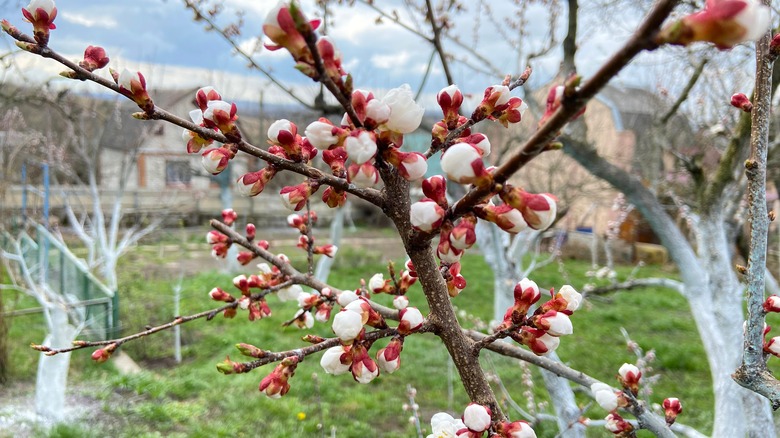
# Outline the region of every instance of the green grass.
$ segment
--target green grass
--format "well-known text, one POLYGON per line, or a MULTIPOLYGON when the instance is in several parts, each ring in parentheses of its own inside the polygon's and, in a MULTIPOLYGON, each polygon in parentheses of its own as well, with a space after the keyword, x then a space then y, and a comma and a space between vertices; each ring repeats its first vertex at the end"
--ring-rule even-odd
MULTIPOLYGON (((359 385, 348 375, 333 377, 321 371, 318 356, 303 360, 291 382, 292 390, 280 400, 270 400, 257 391, 258 382, 273 369, 270 365, 248 374, 223 376, 214 367, 228 355, 240 359, 234 344, 243 342, 278 351, 302 346, 300 329, 279 327, 281 322, 293 315, 295 304, 270 300, 274 316, 251 324, 242 313, 230 321, 219 316, 210 321, 196 321, 182 326, 184 363, 177 365, 172 361, 172 333, 166 332, 125 345, 125 350, 147 370, 140 375, 121 376, 108 364, 93 364, 87 351, 73 353, 70 384, 88 387, 90 395, 102 401, 106 421, 57 427, 49 436, 261 436, 265 437, 320 436, 319 423, 327 436, 334 426, 338 437, 367 436, 406 437, 416 434, 402 405, 407 402, 406 384, 415 386, 425 428, 432 413, 448 409, 448 356, 433 335, 410 336, 405 343, 401 369, 393 375, 382 375, 369 385, 359 385)), ((656 351, 653 374, 661 375, 650 400, 659 404, 666 396, 679 396, 686 408, 680 420, 706 433, 711 427, 712 398, 707 363, 685 300, 672 291, 651 288, 589 300, 573 317, 575 334, 563 339, 558 355, 569 365, 612 384, 620 364, 636 361, 619 330, 622 326, 643 349, 656 351)), ((120 268, 121 320, 125 334, 168 321, 172 315, 172 280, 149 266, 168 262, 149 253, 129 257, 120 268)), ((479 255, 467 255, 463 264, 469 287, 453 301, 460 310, 486 322, 492 315, 492 274, 479 255)), ((40 315, 19 317, 11 320, 11 381, 32 381, 38 356, 26 347, 44 338, 40 315)), ((341 258, 331 276, 331 283, 340 288, 356 288, 360 279, 385 270, 380 255, 354 250, 339 252, 341 258)), ((182 286, 182 315, 213 307, 206 294, 215 285, 230 290, 232 277, 209 271, 205 264, 201 273, 184 279, 182 286)), ((546 401, 539 371, 533 370, 534 386, 528 389, 522 382, 522 368, 514 361, 494 356, 483 364, 490 371, 497 371, 517 403, 526 408, 523 392, 530 389, 538 405, 546 401)), ((566 280, 555 263, 542 268, 532 276, 544 289, 568 283, 583 285, 589 265, 583 262, 566 261, 566 280)), ((455 374, 453 408, 458 414, 468 401, 455 374)), ((409 294, 411 304, 426 308, 419 284, 409 294)), ((536 426, 539 437, 555 437, 554 425, 548 423, 536 426)), ((27 305, 26 298, 4 295, 6 307, 27 305)), ((317 324, 311 332, 324 336, 332 335, 328 324, 317 324)), ((671 275, 660 268, 642 268, 643 276, 671 275)), ((600 419, 607 414, 593 407, 587 416, 600 419)), ((591 436, 609 436, 604 430, 593 430, 591 436)), ((580 404, 588 404, 588 398, 578 394, 580 404)), ((389 304, 389 297, 377 297, 378 301, 389 304)), ((630 268, 618 269, 625 276, 630 268)))

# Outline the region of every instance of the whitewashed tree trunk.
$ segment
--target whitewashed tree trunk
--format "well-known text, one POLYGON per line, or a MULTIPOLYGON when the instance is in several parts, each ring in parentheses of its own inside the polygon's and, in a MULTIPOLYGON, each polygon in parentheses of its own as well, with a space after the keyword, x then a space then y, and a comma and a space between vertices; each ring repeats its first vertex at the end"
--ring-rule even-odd
MULTIPOLYGON (((70 357, 70 353, 60 354, 53 356, 47 356, 41 352, 39 360, 36 380, 35 403, 36 412, 41 419, 48 424, 53 424, 65 420, 65 401, 70 357)), ((43 345, 53 348, 64 348, 72 346, 72 342, 76 337, 79 331, 69 323, 67 312, 55 305, 48 310, 48 334, 45 339, 43 345)))
MULTIPOLYGON (((510 242, 508 234, 500 230, 495 224, 480 220, 476 226, 477 242, 486 261, 493 271, 494 275, 494 309, 493 320, 501 322, 507 309, 514 304, 514 285, 520 280, 520 276, 530 274, 519 272, 513 258, 517 256, 521 257, 525 254, 514 254, 510 257, 510 242)), ((585 427, 577 422, 582 413, 578 407, 569 381, 541 368, 543 379, 556 415, 556 420, 559 430, 558 436, 564 438, 585 438, 585 427)), ((559 361, 558 357, 555 353, 547 357, 559 361)))
POLYGON ((768 401, 736 384, 731 377, 742 356, 743 288, 733 271, 731 246, 728 237, 725 217, 720 212, 720 206, 713 206, 708 216, 690 217, 689 226, 697 236, 695 249, 664 209, 657 197, 638 180, 600 157, 589 145, 576 142, 567 142, 563 150, 592 173, 608 182, 627 196, 628 200, 638 208, 664 246, 679 269, 684 285, 684 295, 687 299, 708 359, 712 377, 715 402, 715 414, 712 438, 730 438, 750 436, 772 438, 776 436, 768 401))

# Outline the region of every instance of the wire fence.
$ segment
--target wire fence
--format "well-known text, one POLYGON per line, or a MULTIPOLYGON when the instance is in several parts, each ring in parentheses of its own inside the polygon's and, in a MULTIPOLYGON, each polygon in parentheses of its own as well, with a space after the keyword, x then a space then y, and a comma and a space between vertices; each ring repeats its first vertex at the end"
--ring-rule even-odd
MULTIPOLYGON (((77 257, 42 225, 38 224, 34 229, 36 239, 23 231, 17 238, 22 257, 33 279, 45 284, 54 292, 64 297, 69 307, 73 308, 85 324, 80 338, 88 340, 103 340, 119 337, 119 304, 118 295, 100 282, 89 270, 84 261, 77 257)), ((9 253, 15 250, 11 248, 12 236, 4 231, 0 241, 4 250, 9 253)), ((40 311, 40 308, 7 311, 6 315, 13 316, 40 311)))

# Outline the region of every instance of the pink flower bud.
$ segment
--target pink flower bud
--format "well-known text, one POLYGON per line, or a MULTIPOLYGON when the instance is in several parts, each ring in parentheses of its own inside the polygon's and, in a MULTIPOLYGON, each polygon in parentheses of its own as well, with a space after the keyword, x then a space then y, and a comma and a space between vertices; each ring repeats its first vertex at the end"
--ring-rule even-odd
POLYGON ((212 300, 229 303, 235 301, 235 298, 231 295, 220 288, 215 286, 209 293, 212 300))
POLYGON ((214 87, 210 86, 200 88, 196 93, 195 98, 197 104, 201 111, 206 111, 208 106, 208 102, 213 101, 218 101, 222 100, 221 95, 216 91, 214 87))
POLYGON ((150 112, 154 110, 154 105, 147 92, 145 78, 140 72, 133 72, 125 68, 119 76, 118 79, 118 84, 122 93, 133 100, 140 108, 147 112, 150 112))
POLYGON ((204 152, 202 155, 201 163, 203 168, 212 175, 216 175, 222 172, 228 165, 230 158, 230 153, 225 148, 219 147, 221 148, 210 149, 204 152))
POLYGON ((475 231, 476 221, 476 217, 472 215, 468 215, 460 220, 456 226, 452 230, 449 235, 449 241, 452 247, 462 251, 471 248, 476 241, 476 235, 475 231))
POLYGON ((489 115, 508 102, 511 96, 509 88, 504 85, 494 85, 487 88, 484 93, 483 99, 475 111, 483 112, 485 115, 489 115))
POLYGON ((428 232, 440 226, 446 211, 434 201, 425 197, 422 200, 411 205, 410 212, 410 218, 412 226, 417 229, 423 231, 428 232))
POLYGON ((764 351, 780 358, 780 335, 772 338, 767 342, 765 343, 764 347, 764 351))
POLYGON ((527 422, 523 421, 516 421, 511 423, 507 422, 499 423, 496 427, 496 431, 501 438, 538 438, 535 432, 527 422))
POLYGON ((558 337, 572 334, 573 328, 571 321, 568 316, 564 313, 551 310, 540 315, 536 315, 533 319, 536 326, 541 329, 547 331, 550 335, 558 337))
POLYGON ((333 321, 332 328, 337 337, 338 337, 345 342, 350 342, 356 338, 363 329, 363 318, 360 313, 344 309, 336 314, 333 321))
POLYGON ((292 15, 289 1, 282 1, 267 14, 263 27, 263 32, 274 44, 265 44, 266 49, 273 51, 283 48, 289 51, 295 60, 302 63, 313 64, 313 58, 304 38, 300 31, 298 26, 304 27, 306 32, 312 32, 319 27, 320 20, 316 20, 308 21, 299 8, 295 9, 295 16, 292 15))
POLYGON ((283 204, 287 208, 291 210, 298 211, 304 207, 308 198, 319 188, 319 183, 313 180, 307 180, 296 186, 286 186, 281 189, 280 194, 283 204))
POLYGON ((481 151, 474 146, 468 143, 456 143, 448 148, 441 157, 441 165, 442 169, 450 180, 463 184, 476 184, 491 179, 489 174, 485 170, 483 161, 481 151))
POLYGON ((459 116, 459 110, 463 100, 463 95, 456 85, 451 85, 441 90, 437 95, 437 101, 442 110, 445 122, 456 121, 459 116))
POLYGON ((277 171, 274 167, 266 167, 256 172, 248 173, 241 176, 236 182, 236 189, 244 196, 251 197, 260 194, 264 189, 270 180, 276 175, 277 171))
POLYGON ((326 73, 335 83, 339 83, 342 76, 346 75, 346 73, 342 67, 342 55, 335 45, 332 39, 327 36, 322 36, 317 41, 316 45, 324 66, 326 73))
POLYGON ((402 153, 401 159, 398 168, 400 175, 408 181, 414 181, 418 180, 424 176, 428 169, 427 160, 423 154, 416 152, 409 152, 407 153, 402 153))
POLYGON ((224 209, 221 213, 222 218, 224 223, 229 226, 233 224, 239 215, 232 209, 224 209))
POLYGON ((379 174, 375 166, 367 162, 359 166, 357 163, 351 163, 347 169, 347 177, 349 182, 360 187, 373 187, 379 182, 379 174))
POLYGON ((248 223, 245 228, 246 236, 247 239, 251 241, 255 238, 256 232, 256 227, 253 223, 248 223))
POLYGON ((229 103, 222 100, 211 100, 207 102, 207 108, 203 112, 204 123, 207 127, 216 128, 226 135, 234 135, 240 137, 235 123, 238 118, 237 114, 237 108, 235 103, 229 103))
POLYGON ((462 143, 466 143, 471 145, 477 149, 480 153, 482 157, 489 155, 491 151, 491 146, 490 142, 488 138, 485 134, 480 133, 476 133, 465 137, 462 137, 456 141, 462 143))
POLYGON ((662 406, 664 410, 665 414, 665 418, 668 425, 674 424, 677 416, 683 412, 682 406, 678 398, 673 398, 671 397, 664 400, 662 406))
POLYGON ((500 114, 497 119, 506 129, 510 123, 511 124, 520 122, 525 111, 529 106, 518 97, 511 97, 507 103, 500 108, 500 114))
POLYGON ((362 164, 373 158, 375 156, 377 149, 377 145, 374 136, 369 131, 357 131, 350 136, 346 138, 344 145, 349 158, 354 162, 358 164, 362 164))
POLYGON ((497 206, 491 204, 475 205, 475 211, 478 217, 494 223, 503 230, 512 233, 517 233, 529 227, 520 211, 506 204, 497 206))
POLYGON ((463 255, 463 251, 455 248, 451 246, 450 242, 446 234, 440 236, 439 244, 437 246, 437 256, 443 264, 450 265, 459 262, 462 255, 463 255))
POLYGON ((321 150, 326 150, 341 143, 341 134, 343 130, 335 126, 326 118, 321 118, 318 120, 308 125, 305 131, 305 136, 314 147, 321 150))
POLYGON ((291 387, 288 381, 293 375, 297 366, 298 360, 297 356, 292 356, 285 359, 267 376, 263 378, 258 389, 270 398, 279 398, 287 393, 291 387))
POLYGON ((615 412, 611 412, 605 419, 606 421, 605 428, 614 434, 624 434, 632 431, 633 427, 630 423, 624 420, 620 415, 615 412))
POLYGON ((216 230, 212 230, 207 233, 206 239, 208 244, 213 245, 219 243, 223 243, 228 241, 228 237, 216 230))
POLYGON ((34 36, 37 42, 42 46, 46 46, 49 39, 49 31, 56 28, 53 22, 57 15, 57 9, 53 0, 32 0, 27 7, 23 8, 22 12, 27 21, 33 23, 34 32, 34 36))
POLYGON ((392 287, 390 284, 390 280, 385 280, 382 273, 376 273, 370 278, 367 286, 370 291, 376 293, 389 292, 388 287, 392 287))
POLYGON ((404 335, 407 335, 419 329, 422 325, 424 321, 424 318, 419 310, 414 307, 407 307, 399 311, 400 321, 398 328, 398 332, 404 335))
POLYGON ((556 295, 556 299, 562 299, 566 301, 566 305, 565 309, 572 312, 578 309, 582 300, 582 295, 575 290, 572 286, 568 285, 563 285, 556 295))
POLYGON ((463 423, 470 431, 479 433, 483 432, 489 428, 492 422, 492 417, 491 410, 487 407, 475 403, 471 403, 465 408, 462 418, 463 423))
POLYGON ((356 346, 352 348, 352 363, 351 370, 354 378, 358 383, 366 384, 372 381, 380 373, 376 363, 369 355, 365 347, 361 346, 356 346))
POLYGON ((525 315, 530 307, 530 306, 534 304, 541 298, 541 294, 537 285, 534 281, 525 278, 516 284, 514 291, 514 298, 515 302, 512 310, 520 315, 525 315))
POLYGON ((332 306, 327 303, 321 303, 317 308, 315 315, 315 320, 319 322, 324 323, 328 321, 332 310, 332 306))
POLYGON ((109 63, 109 59, 105 51, 102 47, 89 45, 85 51, 83 60, 78 64, 83 68, 91 72, 104 67, 109 63))
POLYGON ((590 389, 593 396, 597 403, 605 410, 609 412, 614 411, 618 406, 618 398, 616 392, 608 385, 602 382, 598 382, 591 385, 590 389))
POLYGON ((411 88, 407 83, 401 86, 390 90, 381 100, 391 109, 390 116, 385 125, 388 130, 403 134, 407 134, 416 130, 420 125, 424 112, 424 108, 415 102, 411 88))
POLYGON ((334 258, 338 250, 338 248, 336 245, 328 244, 321 246, 317 246, 313 248, 313 254, 320 255, 324 255, 330 258, 334 258))
POLYGON ((719 49, 727 49, 743 42, 757 40, 766 32, 770 25, 771 17, 771 10, 756 0, 734 0, 730 1, 716 0, 708 0, 703 10, 687 16, 676 22, 671 23, 661 30, 658 39, 663 42, 679 45, 686 45, 698 41, 706 41, 714 43, 719 49))
POLYGON ((618 379, 624 387, 630 389, 632 393, 637 394, 639 384, 642 374, 638 367, 632 364, 624 363, 619 369, 619 374, 618 379))
POLYGON ((335 208, 342 207, 346 203, 347 197, 347 193, 338 189, 328 186, 323 192, 322 199, 325 204, 330 208, 335 208))
POLYGON ((519 334, 515 335, 510 335, 515 340, 529 347, 531 351, 538 355, 544 356, 549 354, 557 349, 560 343, 560 339, 558 337, 552 336, 543 330, 537 329, 530 327, 524 326, 519 334))
MULTIPOLYGON (((196 132, 184 129, 182 133, 182 139, 187 142, 187 153, 198 153, 203 147, 211 145, 214 141, 212 138, 203 138, 196 132)), ((194 124, 200 126, 205 126, 202 111, 198 109, 190 111, 189 115, 194 124)))
POLYGON ((507 184, 500 194, 501 199, 507 204, 520 211, 527 224, 532 228, 538 230, 543 230, 547 228, 555 221, 557 212, 557 203, 555 198, 549 194, 532 194, 520 189, 507 184))
POLYGON ((770 295, 763 304, 763 307, 766 312, 780 312, 780 298, 776 295, 770 295))
POLYGON ((333 347, 325 351, 322 356, 320 362, 321 367, 329 374, 338 375, 343 374, 349 371, 352 363, 352 356, 344 346, 338 345, 340 346, 333 347))
POLYGON ((443 208, 447 208, 448 204, 446 197, 446 179, 441 175, 434 175, 422 181, 422 189, 425 196, 435 202, 443 208))
POLYGON ((733 106, 740 109, 745 112, 749 113, 753 110, 753 105, 749 98, 745 94, 741 93, 737 93, 732 95, 730 103, 733 106))
POLYGON ((389 374, 391 374, 400 368, 400 354, 403 348, 403 338, 399 337, 394 337, 386 347, 379 350, 376 355, 377 364, 381 370, 389 374))
POLYGON ((302 153, 301 140, 297 133, 297 126, 288 120, 284 119, 280 119, 271 124, 267 132, 268 137, 270 144, 278 145, 282 147, 289 158, 296 161, 302 160, 302 153))

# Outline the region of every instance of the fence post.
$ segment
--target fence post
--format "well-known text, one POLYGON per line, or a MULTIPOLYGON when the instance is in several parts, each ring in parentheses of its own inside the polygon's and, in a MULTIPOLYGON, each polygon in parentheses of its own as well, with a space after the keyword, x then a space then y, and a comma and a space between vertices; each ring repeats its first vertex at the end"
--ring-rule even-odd
POLYGON ((119 315, 119 299, 118 290, 113 290, 114 293, 112 297, 112 315, 111 334, 110 339, 115 339, 120 336, 119 315))

